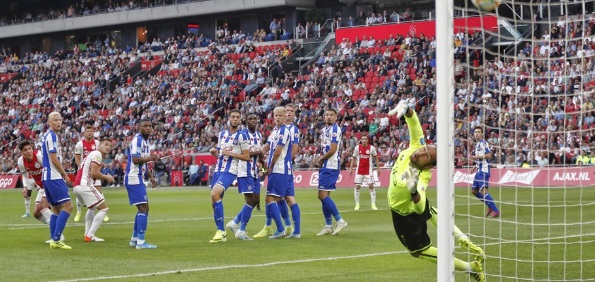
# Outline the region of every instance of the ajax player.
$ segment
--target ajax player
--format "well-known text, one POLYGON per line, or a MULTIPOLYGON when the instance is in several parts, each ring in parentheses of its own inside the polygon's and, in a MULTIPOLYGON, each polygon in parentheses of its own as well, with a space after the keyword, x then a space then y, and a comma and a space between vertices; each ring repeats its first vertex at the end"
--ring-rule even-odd
MULTIPOLYGON (((87 157, 91 152, 96 150, 99 146, 99 141, 93 138, 94 131, 92 126, 87 125, 83 134, 83 139, 78 142, 75 146, 75 162, 78 168, 80 168, 83 159, 87 157)), ((78 198, 75 198, 76 206, 77 211, 73 220, 76 222, 80 221, 82 203, 78 201, 78 198)), ((92 220, 94 217, 94 212, 92 209, 88 209, 86 216, 86 220, 92 220)), ((94 184, 98 191, 101 192, 101 180, 96 180, 95 184, 94 184)), ((106 216, 105 216, 104 220, 107 221, 110 219, 106 216)))
POLYGON ((42 157, 41 152, 34 150, 31 142, 27 140, 19 143, 19 148, 21 155, 18 160, 19 171, 21 172, 24 185, 23 191, 23 195, 28 195, 29 198, 34 187, 37 188, 37 193, 35 201, 35 208, 33 212, 33 216, 42 223, 49 225, 51 214, 47 200, 45 196, 45 192, 43 188, 42 175, 43 171, 42 162, 42 157))
POLYGON ((375 176, 381 175, 379 170, 375 171, 378 175, 373 175, 373 168, 371 160, 373 158, 378 169, 379 163, 377 153, 375 146, 369 144, 369 138, 367 135, 363 135, 360 140, 360 144, 354 148, 353 157, 349 169, 349 174, 352 175, 352 169, 355 163, 356 169, 356 174, 354 182, 356 186, 354 192, 355 202, 355 206, 354 210, 360 210, 360 201, 359 203, 361 185, 367 183, 369 188, 371 200, 371 210, 378 210, 375 203, 376 199, 376 193, 374 185, 375 176))
POLYGON ((100 172, 103 157, 111 150, 111 139, 104 138, 99 143, 98 149, 91 152, 84 158, 81 165, 78 170, 74 184, 74 193, 79 203, 84 203, 90 211, 97 209, 98 211, 92 219, 86 216, 84 242, 101 242, 105 240, 93 235, 101 225, 109 209, 106 204, 103 194, 95 187, 95 180, 104 180, 110 183, 114 182, 113 176, 105 175, 100 172))

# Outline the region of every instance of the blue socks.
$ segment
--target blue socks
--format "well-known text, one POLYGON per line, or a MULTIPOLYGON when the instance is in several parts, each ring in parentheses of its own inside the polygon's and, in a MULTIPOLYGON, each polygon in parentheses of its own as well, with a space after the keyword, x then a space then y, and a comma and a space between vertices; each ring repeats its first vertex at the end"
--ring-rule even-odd
POLYGON ((246 229, 246 227, 251 217, 251 214, 254 208, 247 204, 246 203, 240 212, 241 216, 241 223, 239 229, 240 230, 245 231, 246 229))
MULTIPOLYGON (((295 203, 295 204, 291 206, 292 218, 294 222, 294 234, 300 234, 301 217, 301 213, 299 207, 297 203, 295 203)), ((285 234, 288 235, 290 234, 285 234)))
POLYGON ((56 227, 57 220, 59 216, 52 213, 50 217, 49 228, 50 226, 50 237, 53 240, 56 227))
POLYGON ((218 230, 225 231, 224 222, 224 212, 223 205, 221 199, 213 204, 214 216, 215 223, 217 227, 218 230))
MULTIPOLYGON (((56 216, 55 220, 52 220, 54 215, 50 218, 50 222, 55 221, 54 231, 52 237, 53 241, 60 241, 60 239, 70 215, 71 214, 65 211, 63 209, 58 216, 56 216)), ((50 223, 50 227, 51 229, 51 225, 50 223)))
POLYGON ((485 198, 484 196, 481 192, 477 192, 475 195, 478 199, 485 203, 487 207, 492 209, 495 212, 499 212, 499 211, 491 195, 488 193, 485 194, 485 198))
POLYGON ((485 196, 485 201, 486 205, 490 208, 495 212, 499 212, 499 211, 492 197, 489 193, 486 193, 485 196))
POLYGON ((268 206, 268 203, 265 207, 265 214, 266 218, 265 223, 266 226, 271 226, 272 222, 272 216, 270 214, 270 210, 268 206))
POLYGON ((334 202, 330 197, 327 197, 322 200, 323 211, 327 225, 333 225, 332 224, 332 219, 330 218, 331 214, 335 219, 337 221, 341 220, 342 218, 334 202), (325 211, 326 208, 326 213, 325 211), (330 220, 330 224, 329 223, 330 220))
POLYGON ((137 212, 135 220, 135 224, 137 235, 138 240, 143 241, 145 240, 145 234, 147 227, 148 218, 148 214, 139 212, 137 212))
POLYGON ((291 225, 291 222, 289 218, 289 212, 287 203, 285 199, 283 198, 278 202, 278 206, 280 213, 280 215, 283 220, 284 224, 287 226, 291 225))
POLYGON ((275 203, 274 201, 267 204, 267 208, 269 211, 270 216, 272 217, 275 222, 275 223, 277 226, 277 231, 279 232, 283 232, 284 230, 284 226, 283 226, 279 210, 279 208, 276 201, 275 203))

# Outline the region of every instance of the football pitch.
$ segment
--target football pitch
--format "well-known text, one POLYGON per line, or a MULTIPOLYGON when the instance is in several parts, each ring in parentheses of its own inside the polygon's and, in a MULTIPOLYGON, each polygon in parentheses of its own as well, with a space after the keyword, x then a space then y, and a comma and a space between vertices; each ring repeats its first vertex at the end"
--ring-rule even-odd
MULTIPOLYGON (((156 250, 137 250, 128 246, 136 208, 129 206, 125 188, 105 188, 105 194, 109 208, 110 221, 103 224, 96 235, 107 241, 90 243, 83 242, 84 216, 75 224, 72 214, 65 231, 66 241, 73 249, 69 251, 52 250, 43 242, 49 238, 49 228, 32 218, 21 218, 25 208, 20 189, 0 191, 0 281, 92 281, 96 280, 127 281, 256 281, 275 280, 298 281, 436 281, 436 268, 434 264, 411 257, 395 235, 386 199, 386 188, 377 189, 378 212, 370 210, 369 193, 362 187, 360 211, 353 211, 353 189, 340 189, 331 195, 349 226, 337 236, 315 236, 323 224, 321 206, 314 189, 296 189, 302 216, 302 239, 291 239, 240 241, 229 233, 226 243, 209 243, 215 232, 209 189, 202 187, 188 188, 161 188, 149 190, 150 209, 147 241, 158 246, 156 250)), ((484 206, 476 199, 468 197, 468 189, 456 189, 456 224, 486 251, 485 269, 488 281, 519 281, 515 277, 543 280, 595 280, 595 205, 595 188, 583 188, 577 193, 562 189, 523 189, 501 188, 492 191, 501 208, 503 216, 497 219, 483 219, 484 206), (567 207, 556 207, 563 201, 567 207)), ((243 197, 234 189, 229 189, 223 200, 227 223, 243 206, 243 197)), ((261 196, 263 211, 254 211, 247 229, 249 236, 256 234, 264 225, 264 196, 261 196)), ((472 259, 457 246, 457 257, 465 261, 472 259)), ((435 206, 437 190, 429 189, 428 197, 435 206)), ((469 281, 467 274, 456 273, 456 281, 469 281)), ((436 229, 429 224, 429 234, 436 243, 436 229)))

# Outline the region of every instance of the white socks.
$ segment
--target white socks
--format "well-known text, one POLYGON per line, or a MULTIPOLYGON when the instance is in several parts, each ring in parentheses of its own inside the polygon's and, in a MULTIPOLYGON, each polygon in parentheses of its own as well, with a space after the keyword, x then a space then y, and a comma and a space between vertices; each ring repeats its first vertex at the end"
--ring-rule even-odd
POLYGON ((87 233, 86 233, 88 237, 94 237, 95 232, 96 232, 103 222, 103 220, 105 217, 109 208, 104 208, 106 209, 99 210, 96 214, 92 220, 92 224, 87 233))

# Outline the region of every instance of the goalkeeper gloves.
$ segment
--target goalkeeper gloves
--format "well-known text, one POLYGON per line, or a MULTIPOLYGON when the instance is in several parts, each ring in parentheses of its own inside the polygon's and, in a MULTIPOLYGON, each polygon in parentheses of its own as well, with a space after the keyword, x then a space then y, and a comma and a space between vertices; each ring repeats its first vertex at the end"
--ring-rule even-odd
POLYGON ((408 190, 412 196, 413 197, 414 197, 418 194, 417 187, 417 183, 419 175, 419 171, 416 169, 410 166, 405 172, 403 175, 406 182, 406 185, 408 190))

